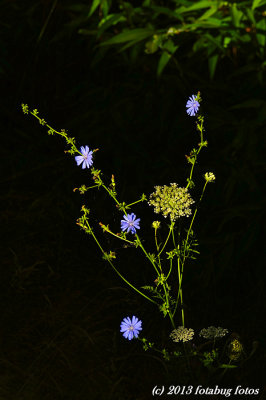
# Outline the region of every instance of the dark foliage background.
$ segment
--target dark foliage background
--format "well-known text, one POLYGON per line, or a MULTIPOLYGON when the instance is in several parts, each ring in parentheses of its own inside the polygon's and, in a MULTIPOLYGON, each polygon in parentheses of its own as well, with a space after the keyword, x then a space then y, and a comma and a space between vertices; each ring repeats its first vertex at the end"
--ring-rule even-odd
MULTIPOLYGON (((187 324, 197 330, 210 325, 222 326, 239 334, 247 355, 251 350, 253 341, 259 341, 259 347, 254 356, 236 370, 227 372, 221 386, 262 387, 265 364, 265 310, 264 306, 265 252, 265 120, 266 116, 265 81, 261 67, 248 69, 248 56, 254 51, 252 65, 262 65, 256 57, 255 44, 236 54, 234 59, 221 58, 211 80, 207 60, 202 53, 192 55, 189 42, 185 44, 178 60, 180 68, 170 62, 158 78, 156 54, 146 54, 142 49, 119 52, 112 46, 99 51, 96 34, 84 35, 78 33, 79 29, 91 27, 96 30, 99 13, 88 19, 89 4, 70 1, 1 1, 0 65, 2 102, 1 109, 2 134, 1 147, 2 173, 1 217, 2 237, 1 296, 0 399, 150 399, 153 384, 189 384, 151 353, 144 353, 138 343, 125 343, 119 332, 119 324, 125 316, 135 314, 143 321, 145 335, 160 343, 161 335, 167 336, 170 326, 152 306, 144 303, 116 277, 104 262, 91 238, 84 235, 75 224, 84 201, 92 209, 96 232, 108 249, 120 245, 103 237, 97 222, 111 223, 119 229, 119 217, 114 208, 106 207, 107 197, 91 190, 84 198, 72 189, 87 182, 87 174, 76 166, 70 156, 64 154, 65 144, 60 138, 47 136, 45 129, 23 114, 19 105, 23 102, 40 111, 40 115, 56 129, 65 128, 80 144, 99 149, 95 163, 103 172, 108 181, 114 173, 121 199, 132 202, 143 193, 150 194, 155 184, 184 183, 188 166, 184 157, 197 141, 194 120, 185 113, 185 103, 190 95, 200 90, 203 100, 202 107, 206 116, 205 126, 209 147, 201 155, 196 181, 200 182, 202 172, 213 171, 217 179, 215 185, 209 185, 195 228, 200 245, 201 254, 197 262, 188 265, 184 286, 187 324)), ((121 270, 139 285, 152 284, 153 279, 142 258, 137 262, 131 249, 120 249, 121 270)), ((138 205, 135 210, 144 227, 152 222, 152 213, 148 206, 138 205)))

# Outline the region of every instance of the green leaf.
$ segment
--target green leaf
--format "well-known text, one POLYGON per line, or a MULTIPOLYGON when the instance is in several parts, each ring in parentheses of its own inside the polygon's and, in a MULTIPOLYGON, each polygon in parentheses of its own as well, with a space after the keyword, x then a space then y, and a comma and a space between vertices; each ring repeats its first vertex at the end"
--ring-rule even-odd
POLYGON ((169 39, 163 44, 162 48, 163 50, 167 50, 169 53, 174 54, 178 47, 177 45, 176 47, 171 39, 169 39))
POLYGON ((211 17, 206 20, 198 20, 193 24, 191 24, 192 28, 194 25, 197 29, 197 27, 212 28, 218 28, 222 26, 223 25, 223 21, 217 18, 211 18, 211 17))
POLYGON ((237 6, 234 2, 231 7, 231 13, 232 21, 235 27, 241 27, 241 26, 240 22, 244 14, 243 13, 243 12, 237 9, 237 6))
POLYGON ((159 77, 167 64, 169 61, 171 57, 171 56, 168 52, 164 51, 163 52, 160 58, 157 69, 157 76, 159 77))
POLYGON ((89 13, 88 16, 89 17, 93 14, 97 7, 101 4, 101 0, 93 0, 93 2, 89 13))
POLYGON ((217 63, 219 56, 220 55, 216 54, 214 55, 210 57, 209 56, 208 62, 210 78, 211 80, 213 79, 216 68, 217 63))
POLYGON ((126 21, 126 19, 123 15, 119 14, 111 14, 104 18, 100 21, 100 22, 98 26, 99 28, 98 33, 98 37, 101 36, 102 33, 111 26, 113 26, 117 24, 118 22, 122 22, 126 21))
POLYGON ((252 9, 253 10, 258 7, 266 5, 266 0, 253 0, 252 9))
POLYGON ((208 39, 208 40, 213 46, 211 47, 215 48, 219 48, 219 49, 224 52, 224 49, 222 43, 221 45, 222 41, 222 37, 221 36, 215 37, 214 37, 210 34, 207 33, 203 36, 208 39))
POLYGON ((255 20, 253 11, 251 9, 247 8, 246 11, 247 15, 250 20, 252 24, 256 25, 256 20, 255 20))
POLYGON ((223 44, 224 48, 227 48, 230 43, 231 43, 232 39, 231 37, 226 36, 225 38, 224 36, 223 44))
POLYGON ((121 53, 126 50, 126 49, 138 44, 139 42, 139 40, 134 40, 132 41, 131 41, 127 43, 119 49, 119 53, 121 53))
POLYGON ((110 4, 109 6, 109 1, 107 0, 102 0, 102 10, 104 18, 106 18, 109 10, 110 4))
POLYGON ((258 33, 256 35, 257 40, 260 46, 261 46, 260 51, 262 55, 264 54, 264 50, 266 41, 266 21, 265 19, 261 19, 256 25, 256 28, 261 30, 265 32, 264 34, 258 33))
POLYGON ((224 368, 228 369, 237 368, 237 366, 236 365, 226 364, 222 364, 218 367, 220 368, 224 368))
POLYGON ((145 52, 145 53, 150 54, 151 54, 155 53, 158 49, 158 44, 153 40, 151 41, 146 42, 145 47, 146 47, 145 52))
POLYGON ((106 42, 101 43, 101 46, 107 45, 124 43, 126 42, 133 41, 137 42, 145 39, 153 35, 154 34, 154 30, 149 28, 137 28, 135 29, 126 31, 118 34, 110 39, 105 41, 106 42))
POLYGON ((189 7, 185 7, 183 6, 178 9, 175 10, 175 12, 182 13, 197 10, 205 8, 210 8, 212 5, 210 1, 208 0, 204 0, 197 2, 192 5, 189 7))
POLYGON ((157 6, 152 6, 149 8, 151 8, 154 19, 155 18, 160 14, 164 14, 169 16, 169 17, 177 19, 183 22, 184 18, 176 12, 169 9, 169 8, 157 6))
POLYGON ((216 6, 211 6, 199 19, 198 17, 198 21, 201 20, 207 19, 212 15, 217 12, 218 6, 218 4, 214 5, 216 6))

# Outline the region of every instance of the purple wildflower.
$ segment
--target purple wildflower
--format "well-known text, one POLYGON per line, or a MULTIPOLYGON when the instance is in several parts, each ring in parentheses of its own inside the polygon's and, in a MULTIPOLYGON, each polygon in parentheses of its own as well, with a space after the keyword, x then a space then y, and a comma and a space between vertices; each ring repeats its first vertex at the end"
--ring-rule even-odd
POLYGON ((125 219, 121 220, 121 227, 122 231, 123 231, 127 230, 127 234, 130 230, 132 234, 136 234, 136 229, 140 229, 139 224, 140 218, 136 219, 136 215, 133 213, 129 214, 122 217, 125 219))
POLYGON ((127 339, 130 340, 134 338, 132 337, 136 337, 137 338, 139 334, 139 331, 142 330, 141 324, 142 326, 142 321, 137 318, 138 317, 133 316, 131 320, 129 317, 123 319, 120 326, 120 332, 123 332, 123 336, 127 339))
POLYGON ((188 115, 193 116, 195 116, 198 111, 198 110, 200 106, 199 102, 196 99, 196 95, 192 95, 187 102, 186 107, 187 107, 187 111, 188 115))
POLYGON ((83 154, 75 157, 75 159, 77 163, 78 167, 81 163, 82 165, 82 169, 89 168, 93 163, 92 157, 93 151, 90 151, 88 146, 85 146, 85 149, 83 146, 80 148, 80 152, 83 154))

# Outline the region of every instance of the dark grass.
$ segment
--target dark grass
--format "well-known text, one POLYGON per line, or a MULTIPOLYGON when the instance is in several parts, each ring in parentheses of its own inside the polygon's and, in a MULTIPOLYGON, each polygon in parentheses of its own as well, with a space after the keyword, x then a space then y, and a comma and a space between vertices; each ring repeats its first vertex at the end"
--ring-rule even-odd
MULTIPOLYGON (((143 320, 143 335, 160 344, 167 338, 170 326, 152 305, 145 303, 120 281, 104 262, 91 238, 81 232, 75 222, 85 201, 93 211, 92 220, 97 234, 109 251, 121 245, 102 234, 97 222, 109 223, 119 231, 120 217, 103 194, 91 191, 84 197, 72 189, 86 182, 87 174, 77 168, 73 159, 62 152, 67 148, 61 138, 48 137, 44 128, 20 111, 20 102, 27 102, 30 107, 39 109, 41 116, 56 129, 65 128, 82 143, 98 149, 95 166, 102 169, 107 182, 114 172, 121 199, 134 202, 143 192, 149 194, 155 185, 176 182, 184 185, 187 168, 184 157, 197 142, 193 119, 187 117, 184 108, 187 97, 199 89, 202 93, 209 147, 201 156, 196 179, 200 183, 202 172, 215 171, 217 182, 209 186, 195 226, 201 253, 199 260, 188 264, 184 282, 184 290, 187 325, 197 330, 210 325, 223 326, 240 335, 246 354, 250 353, 253 341, 259 341, 259 346, 253 357, 233 371, 227 371, 219 385, 227 387, 257 387, 262 386, 265 361, 264 231, 265 191, 262 187, 265 164, 263 145, 263 107, 233 110, 232 106, 255 97, 262 100, 263 87, 253 76, 241 83, 237 78, 231 78, 232 65, 219 70, 216 80, 210 83, 204 71, 192 71, 184 59, 185 76, 182 80, 171 67, 158 83, 155 77, 156 66, 150 57, 132 66, 116 54, 111 54, 96 68, 91 67, 93 42, 79 37, 74 33, 54 39, 63 26, 68 14, 57 15, 40 43, 36 40, 46 18, 25 5, 25 9, 14 2, 15 11, 5 8, 6 24, 12 26, 14 33, 4 30, 6 52, 2 66, 2 91, 5 95, 2 107, 2 130, 1 225, 3 233, 1 243, 1 297, 0 398, 5 400, 110 399, 150 400, 153 384, 216 384, 215 377, 210 379, 206 370, 197 364, 193 367, 194 379, 187 375, 183 365, 172 365, 162 360, 153 352, 143 352, 139 342, 126 342, 119 332, 120 321, 126 316, 134 314, 143 320)), ((121 271, 138 285, 151 284, 155 278, 150 268, 134 249, 117 248, 121 271)), ((140 216, 147 245, 151 245, 149 225, 154 217, 147 204, 139 204, 134 210, 140 216)))

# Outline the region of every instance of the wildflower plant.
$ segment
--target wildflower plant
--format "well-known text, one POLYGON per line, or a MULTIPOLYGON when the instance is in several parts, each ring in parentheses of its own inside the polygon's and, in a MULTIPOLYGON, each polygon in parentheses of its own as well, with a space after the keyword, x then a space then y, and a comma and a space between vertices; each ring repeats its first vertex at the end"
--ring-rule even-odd
MULTIPOLYGON (((104 182, 102 171, 94 167, 96 149, 91 150, 88 144, 77 149, 75 138, 69 136, 65 130, 57 131, 40 118, 36 109, 30 111, 26 104, 22 104, 22 109, 25 114, 29 114, 36 118, 40 124, 46 126, 50 135, 56 134, 62 136, 70 148, 64 152, 75 156, 76 165, 89 170, 92 180, 92 185, 84 184, 78 188, 73 189, 83 195, 89 190, 101 189, 108 193, 119 215, 121 231, 116 233, 112 227, 99 221, 99 225, 104 233, 114 236, 125 244, 138 248, 152 267, 154 272, 152 281, 147 285, 138 288, 133 283, 128 281, 116 265, 116 253, 112 250, 106 251, 101 244, 90 221, 91 210, 82 204, 81 214, 76 223, 84 232, 92 236, 98 246, 103 258, 127 285, 146 300, 156 305, 165 318, 169 318, 172 328, 170 336, 173 342, 181 342, 187 346, 194 338, 194 329, 185 327, 185 314, 183 305, 184 297, 182 285, 187 259, 195 259, 199 254, 197 241, 193 231, 193 225, 207 185, 216 181, 213 172, 206 172, 202 179, 200 196, 197 200, 192 192, 195 186, 194 179, 194 171, 201 150, 209 145, 204 136, 204 117, 199 113, 201 100, 200 93, 190 97, 186 104, 188 116, 196 118, 196 128, 199 134, 199 144, 185 157, 189 165, 187 180, 182 183, 172 183, 161 186, 154 186, 154 191, 149 195, 142 194, 138 200, 128 204, 120 200, 116 188, 115 178, 113 174, 109 184, 104 182), (149 252, 143 245, 144 240, 140 237, 143 226, 135 213, 130 211, 140 202, 144 202, 153 209, 155 214, 164 217, 169 229, 167 234, 163 241, 159 242, 157 233, 161 226, 161 220, 151 221, 151 228, 154 234, 154 252, 149 252), (172 288, 169 283, 169 278, 176 285, 172 288), (181 232, 181 226, 186 228, 181 232), (164 265, 167 259, 168 266, 164 265), (181 225, 179 220, 183 220, 181 225), (154 282, 154 273, 156 277, 154 282)), ((142 327, 142 322, 136 316, 131 318, 127 317, 122 320, 120 330, 124 337, 129 340, 138 337, 142 327)), ((179 347, 170 352, 164 348, 160 350, 156 349, 153 343, 144 338, 138 338, 143 344, 144 350, 153 349, 160 352, 164 358, 179 357, 182 352, 179 347)), ((220 337, 226 330, 211 327, 201 331, 201 336, 205 338, 209 335, 220 337)), ((195 349, 190 348, 190 355, 195 356, 195 349)))

